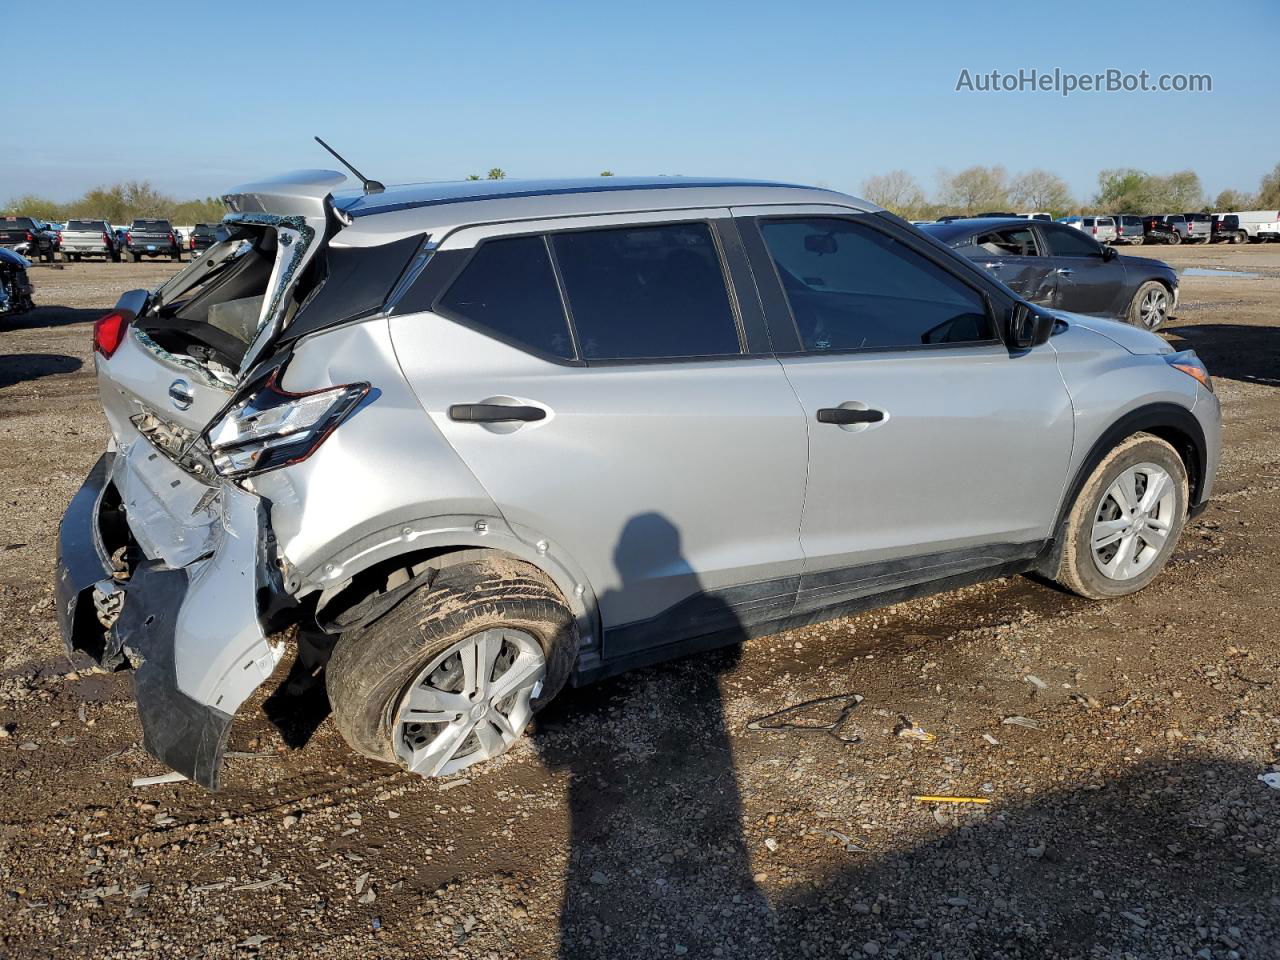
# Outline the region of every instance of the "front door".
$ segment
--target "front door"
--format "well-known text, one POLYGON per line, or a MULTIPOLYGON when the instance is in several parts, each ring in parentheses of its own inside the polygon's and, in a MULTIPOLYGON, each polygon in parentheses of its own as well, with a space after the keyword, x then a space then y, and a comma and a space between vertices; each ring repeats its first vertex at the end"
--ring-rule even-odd
POLYGON ((1037 228, 1041 234, 1058 278, 1053 306, 1066 311, 1114 318, 1128 305, 1121 302, 1125 285, 1125 269, 1119 257, 1113 256, 1095 240, 1079 231, 1059 224, 1040 224, 1037 228))
POLYGON ((740 222, 770 318, 770 331, 804 411, 809 438, 809 473, 801 529, 806 565, 796 610, 797 614, 887 589, 1012 562, 1034 555, 1050 532, 1074 435, 1071 405, 1049 344, 1013 355, 998 338, 986 297, 965 271, 874 215, 835 215, 798 209, 740 222))

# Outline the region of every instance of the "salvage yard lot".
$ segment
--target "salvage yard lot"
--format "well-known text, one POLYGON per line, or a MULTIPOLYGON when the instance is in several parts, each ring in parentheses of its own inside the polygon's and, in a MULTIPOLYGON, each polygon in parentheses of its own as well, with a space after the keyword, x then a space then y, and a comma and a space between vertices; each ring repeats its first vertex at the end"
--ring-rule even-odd
POLYGON ((631 957, 1280 957, 1280 792, 1258 778, 1280 767, 1280 495, 1280 245, 1125 249, 1185 267, 1230 269, 1256 277, 1187 276, 1167 337, 1200 352, 1214 374, 1226 424, 1221 472, 1211 507, 1188 527, 1168 570, 1144 593, 1101 605, 1024 578, 1009 579, 750 642, 742 649, 687 659, 565 694, 511 754, 450 781, 425 781, 352 755, 326 717, 323 689, 287 681, 293 655, 236 721, 221 794, 183 783, 132 787, 132 779, 165 772, 142 751, 127 676, 78 669, 61 654, 49 580, 58 518, 107 439, 91 373, 90 324, 125 288, 155 285, 177 266, 159 262, 32 268, 38 311, 0 323, 0 725, 0 777, 7 786, 0 824, 0 956, 631 957), (988 805, 930 805, 914 796, 980 796, 988 805), (753 726, 755 719, 819 698, 835 698, 753 726), (935 739, 899 735, 908 722, 935 739))

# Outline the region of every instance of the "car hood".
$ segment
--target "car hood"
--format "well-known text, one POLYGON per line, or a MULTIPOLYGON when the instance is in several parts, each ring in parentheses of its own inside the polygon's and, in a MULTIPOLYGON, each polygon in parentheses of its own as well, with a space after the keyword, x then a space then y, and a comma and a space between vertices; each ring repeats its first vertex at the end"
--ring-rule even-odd
POLYGON ((1156 355, 1173 353, 1174 349, 1169 343, 1155 333, 1134 326, 1130 324, 1106 319, 1059 311, 1054 313, 1071 326, 1077 326, 1098 334, 1110 340, 1134 355, 1156 355))

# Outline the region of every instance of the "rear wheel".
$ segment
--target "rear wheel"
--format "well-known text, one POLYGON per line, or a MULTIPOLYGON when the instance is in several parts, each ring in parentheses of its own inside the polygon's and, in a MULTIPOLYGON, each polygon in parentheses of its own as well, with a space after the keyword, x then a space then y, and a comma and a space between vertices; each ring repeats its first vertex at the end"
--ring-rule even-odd
POLYGON ((1178 245, 1183 241, 1180 233, 1174 232, 1169 239, 1169 243, 1173 245, 1178 245))
POLYGON ((1237 231, 1232 238, 1232 243, 1237 245, 1245 243, 1248 239, 1246 231, 1237 231))
POLYGON ((503 753, 520 738, 534 714, 560 690, 570 674, 577 646, 576 622, 556 589, 535 567, 515 561, 482 559, 444 568, 430 585, 419 588, 379 620, 339 638, 327 668, 326 682, 336 726, 353 749, 370 758, 395 763, 422 776, 445 776, 503 753))
POLYGON ((1186 521, 1189 486, 1185 467, 1174 447, 1152 434, 1140 433, 1125 439, 1099 463, 1081 490, 1066 521, 1061 560, 1053 578, 1072 591, 1094 600, 1133 594, 1150 583, 1165 566, 1186 521))

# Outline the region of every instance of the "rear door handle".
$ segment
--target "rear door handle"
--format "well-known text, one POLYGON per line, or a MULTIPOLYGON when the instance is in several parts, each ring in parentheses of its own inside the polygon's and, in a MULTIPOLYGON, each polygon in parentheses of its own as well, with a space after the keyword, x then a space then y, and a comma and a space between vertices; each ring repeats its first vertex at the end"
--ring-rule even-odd
POLYGON ((546 411, 540 407, 478 403, 474 404, 457 404, 449 406, 448 413, 450 419, 457 422, 481 423, 530 422, 540 421, 546 418, 546 411))
POLYGON ((874 423, 883 421, 885 417, 884 411, 871 409, 854 409, 842 407, 822 408, 817 410, 816 417, 817 421, 821 423, 843 425, 865 423, 874 423))
POLYGON ((1055 271, 1057 275, 1066 276, 1071 276, 1074 272, 1068 268, 1059 268, 1055 271))
POLYGON ((1005 264, 1001 261, 994 261, 990 262, 985 262, 983 265, 985 268, 994 270, 1002 268, 1005 264))

